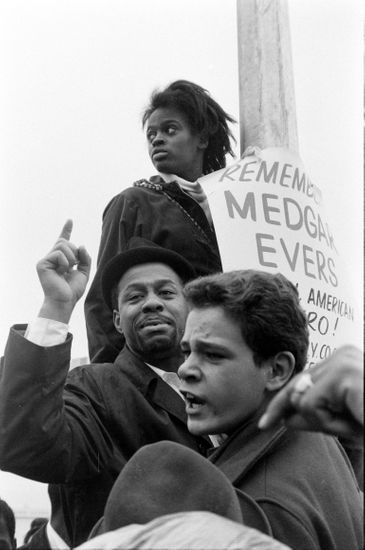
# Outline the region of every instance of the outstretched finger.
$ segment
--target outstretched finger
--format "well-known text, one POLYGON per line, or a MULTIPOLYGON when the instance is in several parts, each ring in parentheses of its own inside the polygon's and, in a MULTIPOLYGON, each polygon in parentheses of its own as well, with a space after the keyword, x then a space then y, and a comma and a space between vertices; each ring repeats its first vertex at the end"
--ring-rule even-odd
POLYGON ((84 246, 80 246, 78 250, 78 265, 77 267, 78 271, 82 273, 88 278, 90 273, 91 265, 91 258, 86 249, 84 246))
POLYGON ((59 238, 62 238, 66 240, 69 240, 71 236, 73 226, 73 222, 72 219, 68 219, 65 223, 63 227, 59 236, 59 238))
POLYGON ((279 423, 283 420, 295 410, 290 400, 290 396, 291 390, 289 387, 284 387, 272 400, 269 404, 264 414, 260 419, 258 425, 260 429, 266 429, 271 427, 279 423))

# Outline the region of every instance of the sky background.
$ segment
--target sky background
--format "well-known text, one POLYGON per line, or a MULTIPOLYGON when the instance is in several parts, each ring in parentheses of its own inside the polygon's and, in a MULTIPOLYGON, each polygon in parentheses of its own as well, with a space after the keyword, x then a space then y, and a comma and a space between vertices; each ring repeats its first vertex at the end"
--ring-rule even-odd
MULTIPOLYGON (((111 198, 136 180, 154 173, 139 120, 152 90, 182 77, 203 85, 225 109, 237 118, 239 111, 237 57, 236 0, 0 0, 0 179, 2 188, 0 209, 1 261, 1 300, 0 347, 4 349, 10 324, 28 321, 36 316, 42 297, 34 265, 51 247, 67 217, 74 220, 73 242, 86 245, 93 258, 95 267, 103 210, 111 198)), ((354 293, 362 305, 363 271, 363 152, 362 134, 363 62, 363 2, 356 0, 289 0, 289 9, 300 155, 313 182, 322 189, 326 208, 339 250, 345 261, 354 293)), ((16 509, 36 515, 47 507, 44 486, 0 472, 0 496, 16 509)), ((82 305, 78 304, 71 326, 74 336, 73 357, 88 355, 82 305)), ((238 139, 238 126, 233 130, 238 139)))

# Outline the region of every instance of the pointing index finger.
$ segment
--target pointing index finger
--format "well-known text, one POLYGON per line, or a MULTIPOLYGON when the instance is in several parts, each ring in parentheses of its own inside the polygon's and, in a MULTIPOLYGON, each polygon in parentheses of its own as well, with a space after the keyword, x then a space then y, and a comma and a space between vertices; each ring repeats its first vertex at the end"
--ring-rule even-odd
POLYGON ((260 419, 258 424, 260 429, 266 429, 273 426, 277 424, 295 410, 290 400, 290 389, 286 386, 272 399, 263 415, 260 419))
POLYGON ((61 231, 59 238, 62 238, 66 240, 70 240, 71 235, 73 226, 73 223, 72 219, 68 219, 64 225, 61 231))

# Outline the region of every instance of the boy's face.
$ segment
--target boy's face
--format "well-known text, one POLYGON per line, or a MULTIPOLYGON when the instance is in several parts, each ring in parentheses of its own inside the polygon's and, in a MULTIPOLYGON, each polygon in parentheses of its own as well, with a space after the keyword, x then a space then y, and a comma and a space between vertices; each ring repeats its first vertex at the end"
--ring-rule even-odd
POLYGON ((179 367, 178 374, 182 381, 181 391, 185 397, 189 431, 195 435, 231 433, 256 413, 267 401, 266 383, 268 363, 263 363, 259 368, 255 365, 252 352, 243 339, 239 325, 229 317, 221 307, 215 306, 196 309, 192 309, 188 316, 184 334, 181 344, 185 357, 185 362, 179 367))

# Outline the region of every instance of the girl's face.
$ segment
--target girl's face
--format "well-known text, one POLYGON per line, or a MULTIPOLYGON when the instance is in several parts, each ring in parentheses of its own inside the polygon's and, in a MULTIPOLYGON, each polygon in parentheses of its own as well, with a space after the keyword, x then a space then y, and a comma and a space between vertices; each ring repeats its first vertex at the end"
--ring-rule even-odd
POLYGON ((189 181, 194 181, 203 174, 203 162, 204 152, 207 146, 207 142, 202 139, 201 135, 193 133, 183 114, 173 108, 157 108, 151 115, 147 121, 146 128, 146 133, 148 144, 148 151, 153 164, 159 172, 174 174, 189 181))

